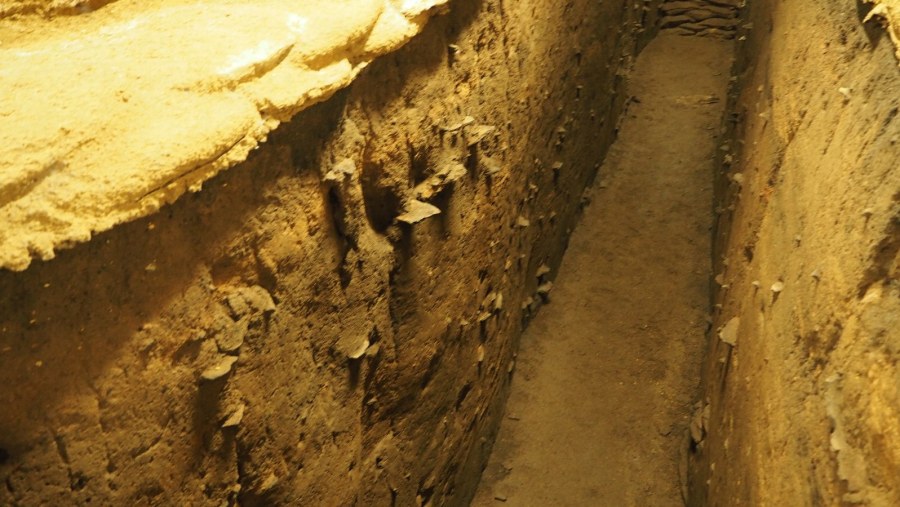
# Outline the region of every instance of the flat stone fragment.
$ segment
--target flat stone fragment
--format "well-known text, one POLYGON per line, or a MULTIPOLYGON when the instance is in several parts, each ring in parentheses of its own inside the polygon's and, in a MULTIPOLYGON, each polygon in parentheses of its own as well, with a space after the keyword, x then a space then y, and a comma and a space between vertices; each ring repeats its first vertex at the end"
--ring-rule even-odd
POLYGON ((210 381, 216 380, 223 377, 229 373, 238 359, 236 356, 224 356, 217 364, 203 371, 201 377, 203 380, 210 381))
POLYGON ((740 323, 740 317, 734 317, 719 331, 718 336, 723 342, 732 346, 736 345, 740 323))
POLYGON ((435 206, 428 203, 413 199, 408 202, 406 212, 397 217, 397 221, 409 224, 414 224, 422 221, 430 217, 440 214, 441 210, 435 206))
POLYGON ((243 319, 228 326, 219 333, 215 339, 220 352, 233 352, 237 350, 243 345, 248 329, 248 319, 243 319))
POLYGON ((223 428, 235 427, 239 425, 242 421, 244 415, 245 409, 245 405, 241 404, 230 414, 222 424, 223 428))
POLYGON ((348 358, 354 360, 359 359, 365 355, 371 344, 368 338, 366 338, 353 350, 348 353, 348 358))
POLYGON ((487 125, 478 125, 473 127, 466 132, 467 144, 470 147, 475 145, 492 133, 496 131, 496 127, 487 125))

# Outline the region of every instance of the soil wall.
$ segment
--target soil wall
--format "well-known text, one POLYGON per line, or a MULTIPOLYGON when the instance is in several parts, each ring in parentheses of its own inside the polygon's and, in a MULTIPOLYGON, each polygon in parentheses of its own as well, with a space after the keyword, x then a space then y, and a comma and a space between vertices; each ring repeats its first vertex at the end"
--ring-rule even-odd
POLYGON ((900 248, 900 71, 890 39, 879 17, 864 22, 871 5, 840 0, 750 1, 739 31, 734 87, 726 129, 733 140, 720 148, 723 170, 719 183, 714 322, 705 374, 705 399, 698 405, 693 427, 693 500, 695 505, 900 505, 900 276, 897 253, 900 248))
MULTIPOLYGON (((200 193, 186 195, 153 215, 119 226, 20 273, 0 273, 0 505, 464 505, 472 494, 495 433, 522 327, 543 301, 578 212, 583 191, 613 138, 626 68, 655 23, 658 2, 541 1, 457 0, 406 47, 373 63, 350 88, 283 124, 248 160, 214 177, 200 193)), ((884 228, 885 221, 873 218, 869 226, 884 228)))

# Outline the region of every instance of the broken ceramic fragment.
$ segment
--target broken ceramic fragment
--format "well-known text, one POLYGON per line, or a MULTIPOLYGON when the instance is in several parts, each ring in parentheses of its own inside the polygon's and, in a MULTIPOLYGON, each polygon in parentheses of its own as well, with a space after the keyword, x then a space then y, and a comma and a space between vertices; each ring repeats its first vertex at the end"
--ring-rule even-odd
POLYGON ((735 346, 737 340, 740 323, 740 317, 734 317, 719 331, 718 335, 721 340, 728 345, 735 346))
POLYGON ((361 358, 366 352, 369 348, 371 344, 367 336, 355 349, 354 349, 347 354, 349 359, 356 360, 361 358))
POLYGON ((485 157, 481 162, 482 167, 489 176, 495 175, 502 171, 502 167, 499 163, 492 159, 485 157))
POLYGON ((244 318, 233 324, 225 327, 225 329, 217 335, 215 339, 219 350, 224 353, 233 352, 240 348, 243 344, 248 330, 248 319, 244 318))
POLYGON ((259 313, 266 314, 276 311, 276 306, 272 297, 266 289, 257 285, 256 286, 244 287, 238 289, 227 295, 225 301, 231 313, 232 317, 235 321, 239 320, 246 315, 253 313, 255 314, 259 313))
POLYGON ((534 301, 534 299, 533 298, 529 296, 523 300, 521 308, 523 309, 521 310, 530 310, 531 307, 534 301))
POLYGON ((406 212, 397 217, 397 221, 409 224, 414 224, 441 213, 440 209, 428 203, 413 199, 407 202, 406 212))
POLYGON ((446 132, 452 132, 457 131, 473 123, 474 123, 475 119, 471 116, 467 116, 459 122, 452 124, 448 126, 444 126, 438 127, 442 130, 446 132))
POLYGON ((226 419, 222 424, 222 428, 236 427, 241 423, 244 415, 245 408, 244 404, 240 404, 226 419))
POLYGON ((212 381, 223 377, 229 373, 238 359, 236 356, 223 356, 217 364, 203 371, 201 377, 203 380, 212 381))
POLYGON ((487 136, 495 131, 496 127, 488 125, 477 125, 467 130, 467 145, 471 147, 477 144, 487 136))
POLYGON ((340 182, 353 175, 356 171, 356 166, 352 159, 343 159, 335 165, 332 169, 328 171, 324 177, 325 181, 336 182, 340 182))

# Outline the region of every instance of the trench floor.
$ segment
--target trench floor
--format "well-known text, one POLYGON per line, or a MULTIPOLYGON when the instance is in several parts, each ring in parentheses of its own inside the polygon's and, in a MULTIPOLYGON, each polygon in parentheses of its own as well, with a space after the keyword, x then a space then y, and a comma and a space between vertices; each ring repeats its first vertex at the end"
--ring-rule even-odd
POLYGON ((541 310, 523 336, 507 410, 494 449, 472 506, 682 506, 683 457, 693 402, 698 390, 709 303, 713 162, 731 62, 732 43, 709 39, 662 33, 639 55, 629 81, 630 102, 618 135, 591 191, 591 202, 574 232, 551 294, 551 303, 541 310))

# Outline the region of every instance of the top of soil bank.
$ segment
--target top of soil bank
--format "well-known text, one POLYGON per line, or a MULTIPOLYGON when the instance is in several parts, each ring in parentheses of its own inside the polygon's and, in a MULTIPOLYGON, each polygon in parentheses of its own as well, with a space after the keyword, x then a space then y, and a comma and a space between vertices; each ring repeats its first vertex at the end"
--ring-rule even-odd
POLYGON ((867 21, 873 18, 881 18, 884 22, 889 35, 895 46, 898 60, 900 60, 900 0, 865 0, 869 3, 874 5, 867 18, 867 21))
POLYGON ((448 0, 353 0, 155 1, 121 0, 89 14, 48 19, 2 17, 28 8, 29 1, 0 1, 0 177, 0 269, 25 270, 33 258, 52 259, 56 248, 90 240, 92 234, 149 214, 190 190, 198 190, 204 181, 244 159, 280 123, 349 84, 372 59, 396 49, 420 32, 432 13, 448 0))

